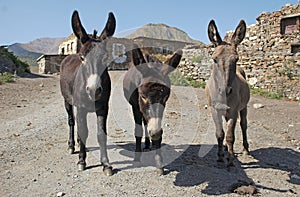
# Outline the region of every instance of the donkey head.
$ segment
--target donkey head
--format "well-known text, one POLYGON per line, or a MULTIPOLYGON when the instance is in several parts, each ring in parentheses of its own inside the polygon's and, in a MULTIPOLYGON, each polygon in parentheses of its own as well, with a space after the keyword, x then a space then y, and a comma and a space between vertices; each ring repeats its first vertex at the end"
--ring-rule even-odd
POLYGON ((150 136, 152 140, 159 140, 162 136, 163 132, 161 126, 162 119, 165 106, 170 94, 170 80, 168 74, 174 70, 179 64, 182 54, 181 50, 176 51, 164 64, 157 59, 151 56, 147 55, 145 59, 140 49, 136 48, 132 50, 132 57, 133 63, 137 69, 141 72, 142 76, 141 83, 138 88, 138 93, 139 97, 138 100, 141 113, 142 111, 143 116, 147 122, 148 130, 150 136))
POLYGON ((230 43, 223 41, 220 36, 215 23, 214 20, 211 20, 208 26, 208 35, 210 40, 216 47, 212 56, 214 61, 214 65, 213 74, 218 80, 219 87, 222 87, 228 96, 232 91, 232 83, 236 75, 236 63, 238 60, 237 46, 241 43, 245 36, 246 30, 246 24, 242 19, 240 22, 231 38, 230 43))
POLYGON ((100 42, 113 35, 115 30, 116 22, 115 18, 113 13, 109 13, 109 16, 106 25, 103 30, 100 36, 98 38, 95 30, 92 37, 89 36, 82 25, 77 11, 74 11, 72 17, 72 28, 75 35, 80 41, 82 45, 78 55, 79 55, 82 62, 80 67, 81 71, 80 72, 81 78, 84 82, 85 86, 84 88, 89 98, 93 101, 98 100, 101 95, 102 89, 103 89, 102 84, 101 77, 104 71, 107 70, 107 65, 103 62, 103 58, 105 50, 103 48, 103 44, 100 42))

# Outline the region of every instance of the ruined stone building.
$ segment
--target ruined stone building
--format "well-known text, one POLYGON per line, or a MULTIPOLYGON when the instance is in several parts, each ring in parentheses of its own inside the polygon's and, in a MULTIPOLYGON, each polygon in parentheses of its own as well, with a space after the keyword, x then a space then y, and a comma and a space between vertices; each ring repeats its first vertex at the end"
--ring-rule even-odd
POLYGON ((73 33, 69 36, 59 45, 58 54, 65 55, 75 54, 80 50, 81 44, 74 34, 73 33))
MULTIPOLYGON (((256 24, 248 25, 246 35, 243 41, 238 47, 239 58, 238 65, 244 69, 247 75, 247 79, 249 83, 253 88, 260 89, 273 93, 277 93, 285 97, 300 100, 300 81, 299 77, 300 73, 300 4, 295 5, 287 4, 278 11, 270 12, 266 12, 259 15, 256 20, 256 24)), ((196 80, 206 81, 209 78, 212 64, 211 58, 212 44, 205 47, 193 47, 189 46, 184 49, 183 57, 179 69, 182 73, 196 80), (202 59, 198 62, 195 62, 195 59, 202 59)), ((228 31, 223 39, 227 40, 232 37, 233 31, 228 31)))
MULTIPOLYGON (((271 92, 277 92, 282 94, 287 97, 299 99, 300 93, 300 83, 299 79, 300 65, 300 4, 295 5, 287 4, 280 9, 279 11, 262 13, 256 18, 256 24, 248 26, 246 36, 244 40, 239 47, 238 50, 240 57, 238 64, 245 69, 250 84, 257 88, 265 89, 271 92)), ((232 35, 233 32, 228 32, 227 37, 232 35)))
POLYGON ((67 56, 65 55, 41 55, 37 60, 38 65, 39 69, 39 73, 42 74, 51 74, 59 72, 60 68, 60 64, 62 60, 67 56))

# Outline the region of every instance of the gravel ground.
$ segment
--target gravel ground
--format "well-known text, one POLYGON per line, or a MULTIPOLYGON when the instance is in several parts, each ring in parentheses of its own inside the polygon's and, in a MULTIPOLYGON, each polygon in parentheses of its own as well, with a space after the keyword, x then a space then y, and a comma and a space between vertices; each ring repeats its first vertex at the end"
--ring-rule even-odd
POLYGON ((143 153, 141 164, 133 163, 134 148, 133 121, 130 107, 123 97, 122 84, 123 71, 110 71, 113 85, 108 122, 108 154, 114 169, 114 176, 106 177, 102 172, 102 168, 99 164, 99 149, 96 138, 95 123, 95 114, 89 114, 89 126, 90 130, 87 144, 88 150, 87 164, 88 169, 79 173, 76 166, 78 154, 70 155, 67 150, 68 129, 67 118, 59 88, 59 75, 34 76, 19 79, 14 83, 0 85, 0 165, 1 169, 0 178, 0 196, 240 196, 232 190, 240 193, 249 191, 246 189, 256 189, 258 196, 300 196, 300 103, 281 100, 273 100, 260 97, 252 96, 249 104, 248 127, 248 132, 250 148, 250 156, 242 156, 241 151, 241 130, 237 126, 235 149, 237 156, 234 167, 229 169, 223 164, 216 163, 216 141, 214 133, 214 127, 209 110, 205 108, 206 102, 203 89, 173 86, 171 96, 168 102, 164 117, 163 154, 165 169, 165 174, 159 177, 155 172, 153 157, 153 152, 143 153), (255 109, 252 104, 262 104, 262 108, 255 109))

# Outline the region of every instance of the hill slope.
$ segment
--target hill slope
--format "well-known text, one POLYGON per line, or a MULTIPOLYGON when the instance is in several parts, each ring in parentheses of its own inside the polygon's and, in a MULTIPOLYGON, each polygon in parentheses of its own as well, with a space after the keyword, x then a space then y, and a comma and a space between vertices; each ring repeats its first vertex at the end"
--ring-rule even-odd
POLYGON ((175 27, 171 27, 167 25, 163 24, 147 24, 142 27, 137 29, 137 30, 130 34, 124 37, 128 38, 132 38, 131 39, 138 37, 144 37, 160 39, 169 40, 173 40, 185 42, 194 43, 202 43, 189 37, 187 33, 175 27))
POLYGON ((59 45, 64 39, 65 38, 40 38, 27 43, 17 43, 13 44, 8 47, 8 50, 12 52, 22 60, 33 66, 37 66, 36 59, 42 55, 43 54, 57 54, 59 45))

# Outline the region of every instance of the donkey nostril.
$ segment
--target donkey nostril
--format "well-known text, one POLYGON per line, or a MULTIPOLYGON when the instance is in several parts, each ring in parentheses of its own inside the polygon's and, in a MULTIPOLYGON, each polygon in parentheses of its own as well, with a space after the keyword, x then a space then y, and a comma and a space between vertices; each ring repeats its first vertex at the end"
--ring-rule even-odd
POLYGON ((97 89, 95 94, 97 94, 95 95, 101 94, 102 90, 102 88, 101 87, 97 89))
POLYGON ((228 86, 226 89, 227 94, 230 94, 232 91, 232 87, 228 86))

